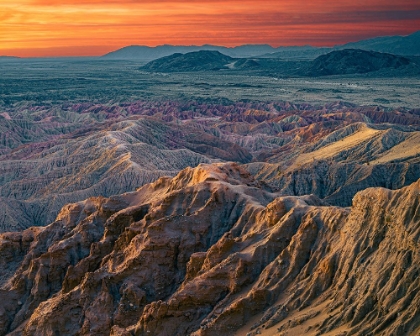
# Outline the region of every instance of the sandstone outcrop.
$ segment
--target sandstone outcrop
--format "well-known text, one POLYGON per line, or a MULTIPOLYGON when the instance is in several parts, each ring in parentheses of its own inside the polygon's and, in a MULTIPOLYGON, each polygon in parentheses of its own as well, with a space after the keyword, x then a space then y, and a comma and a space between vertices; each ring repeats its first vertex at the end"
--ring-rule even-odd
POLYGON ((0 306, 0 334, 23 335, 229 335, 294 333, 317 335, 333 332, 349 335, 416 335, 420 329, 419 261, 420 213, 420 181, 396 191, 380 188, 370 188, 356 194, 351 208, 328 207, 316 196, 283 196, 268 189, 237 164, 201 164, 184 170, 173 178, 162 178, 135 191, 108 198, 98 197, 65 206, 54 222, 44 228, 31 228, 21 232, 0 234, 0 251, 6 271, 1 278, 0 300, 7 304, 0 306))

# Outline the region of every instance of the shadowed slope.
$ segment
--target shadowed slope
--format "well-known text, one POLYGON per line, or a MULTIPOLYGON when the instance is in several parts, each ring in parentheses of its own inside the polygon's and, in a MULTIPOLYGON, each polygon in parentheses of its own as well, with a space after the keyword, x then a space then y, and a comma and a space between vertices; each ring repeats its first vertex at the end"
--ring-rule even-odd
POLYGON ((394 69, 409 65, 411 61, 405 57, 384 53, 354 49, 343 49, 345 50, 334 51, 318 57, 312 62, 307 71, 307 74, 311 76, 339 75, 348 74, 359 74, 366 73, 388 68, 392 68, 394 69))

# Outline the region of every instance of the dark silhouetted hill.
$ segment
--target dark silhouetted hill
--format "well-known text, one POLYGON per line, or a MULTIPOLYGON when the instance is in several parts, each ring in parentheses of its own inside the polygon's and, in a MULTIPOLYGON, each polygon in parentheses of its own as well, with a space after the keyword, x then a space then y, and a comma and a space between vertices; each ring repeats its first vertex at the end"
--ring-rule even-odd
POLYGON ((232 63, 234 59, 217 51, 204 51, 200 51, 184 54, 178 53, 155 60, 150 62, 140 69, 164 72, 193 71, 203 71, 214 70, 227 69, 228 65, 232 63))
POLYGON ((122 48, 102 56, 102 59, 117 60, 143 60, 148 61, 178 53, 184 54, 186 53, 206 50, 207 51, 217 51, 232 57, 250 57, 259 56, 268 53, 274 52, 276 49, 268 45, 244 45, 231 48, 220 46, 209 45, 197 46, 183 46, 165 45, 154 47, 132 45, 122 48))
POLYGON ((351 43, 346 44, 342 46, 336 46, 335 49, 346 49, 350 48, 367 50, 390 53, 399 55, 410 56, 420 55, 420 31, 419 31, 407 36, 387 36, 374 38, 351 43))
POLYGON ((405 57, 384 53, 354 49, 344 49, 346 50, 333 51, 327 54, 319 56, 312 62, 307 71, 307 75, 314 76, 352 74, 361 74, 376 71, 387 68, 396 69, 408 65, 412 62, 405 57))

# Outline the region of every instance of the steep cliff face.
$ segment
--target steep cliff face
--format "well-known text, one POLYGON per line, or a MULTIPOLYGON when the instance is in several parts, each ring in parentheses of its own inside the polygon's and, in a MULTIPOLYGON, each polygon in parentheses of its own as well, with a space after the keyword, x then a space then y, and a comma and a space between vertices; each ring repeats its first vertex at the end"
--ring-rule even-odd
POLYGON ((420 212, 420 181, 396 191, 379 188, 368 189, 355 195, 351 209, 327 206, 315 196, 281 196, 264 189, 247 171, 235 164, 213 164, 184 169, 174 178, 162 178, 133 192, 109 198, 94 198, 65 206, 53 223, 43 228, 32 228, 19 233, 5 233, 0 236, 1 266, 7 266, 1 278, 0 301, 0 334, 21 335, 217 335, 274 334, 292 332, 311 335, 331 332, 353 335, 379 334, 388 335, 414 335, 420 326, 419 264, 420 212))

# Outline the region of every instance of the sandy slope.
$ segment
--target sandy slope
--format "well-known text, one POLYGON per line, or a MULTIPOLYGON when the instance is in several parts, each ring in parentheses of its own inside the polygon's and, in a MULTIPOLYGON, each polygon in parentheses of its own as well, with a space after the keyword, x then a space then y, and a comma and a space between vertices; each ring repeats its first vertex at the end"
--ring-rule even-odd
POLYGON ((339 141, 332 143, 326 146, 312 152, 300 154, 297 158, 294 163, 289 169, 292 169, 315 160, 326 160, 332 158, 341 152, 346 151, 350 151, 354 148, 361 145, 365 141, 369 140, 380 132, 379 130, 373 129, 367 126, 365 126, 353 134, 352 134, 344 138, 339 141))

